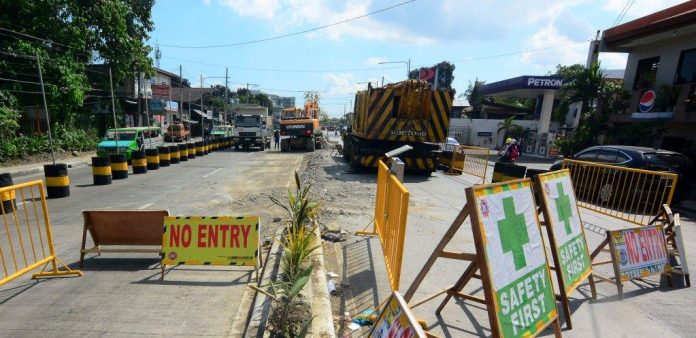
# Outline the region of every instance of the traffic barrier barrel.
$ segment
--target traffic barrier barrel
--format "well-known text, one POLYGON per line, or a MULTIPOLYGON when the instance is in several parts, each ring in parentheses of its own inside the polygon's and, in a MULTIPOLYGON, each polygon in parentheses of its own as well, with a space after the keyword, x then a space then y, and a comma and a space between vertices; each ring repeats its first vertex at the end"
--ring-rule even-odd
POLYGON ((204 151, 205 155, 211 154, 210 153, 211 151, 210 142, 209 140, 205 140, 204 142, 203 140, 204 151))
MULTIPOLYGON (((1 207, 0 208, 0 215, 7 213, 12 213, 15 208, 16 210, 15 197, 15 191, 13 190, 11 191, 7 191, 0 194, 1 207)), ((0 173, 0 188, 14 185, 13 184, 11 173, 0 173)))
POLYGON ((494 168, 492 180, 492 183, 503 182, 523 178, 525 177, 525 173, 527 169, 525 166, 520 166, 510 163, 496 162, 494 168))
POLYGON ((128 171, 129 171, 126 154, 122 153, 112 154, 110 156, 112 175, 112 179, 128 179, 128 171))
POLYGON ((91 160, 92 164, 93 180, 94 185, 107 185, 112 183, 112 169, 111 169, 109 157, 92 157, 91 160))
POLYGON ((170 166, 170 151, 168 146, 162 146, 158 148, 159 151, 160 167, 165 167, 170 166))
POLYGON ((204 156, 205 154, 203 141, 197 141, 196 143, 195 141, 196 152, 196 156, 204 156))
POLYGON ((44 165, 44 170, 46 185, 47 198, 61 198, 70 196, 70 189, 69 184, 68 169, 66 164, 58 163, 59 164, 44 165))
POLYGON ((159 169, 160 163, 159 157, 159 153, 158 149, 146 149, 147 168, 149 170, 155 170, 159 169))
POLYGON ((190 142, 186 144, 188 151, 188 159, 195 159, 196 157, 196 148, 195 143, 191 142, 190 142))
POLYGON ((211 148, 212 151, 217 151, 219 148, 219 140, 216 139, 212 141, 211 148))
POLYGON ((146 158, 146 151, 133 151, 131 154, 132 165, 133 169, 133 174, 143 174, 147 173, 148 168, 148 164, 146 158))
POLYGON ((180 144, 178 145, 180 157, 180 161, 188 161, 188 149, 186 144, 180 144))
POLYGON ((170 163, 172 164, 176 164, 180 163, 180 154, 179 149, 177 145, 173 145, 169 147, 170 153, 170 163))

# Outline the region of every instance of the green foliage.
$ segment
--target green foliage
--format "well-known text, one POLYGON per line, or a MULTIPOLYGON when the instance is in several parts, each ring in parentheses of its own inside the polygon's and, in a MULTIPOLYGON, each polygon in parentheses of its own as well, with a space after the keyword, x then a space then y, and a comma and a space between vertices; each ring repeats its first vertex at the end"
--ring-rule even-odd
POLYGON ((311 188, 311 184, 303 186, 300 179, 299 174, 295 171, 295 181, 296 187, 294 192, 288 189, 288 206, 287 206, 271 196, 270 199, 277 205, 285 209, 288 213, 290 219, 289 224, 289 232, 294 233, 300 228, 305 226, 311 219, 315 217, 318 212, 318 203, 312 199, 310 197, 309 193, 311 188))
MULTIPOLYGON (((3 138, 2 142, 0 142, 0 162, 4 162, 11 159, 15 159, 38 154, 51 152, 51 147, 49 139, 45 133, 40 135, 17 136, 7 139, 3 138)), ((73 129, 67 129, 55 123, 53 129, 53 134, 54 149, 57 151, 61 150, 66 151, 83 151, 94 150, 99 140, 95 130, 73 129)))
POLYGON ((497 135, 504 131, 504 141, 509 136, 516 137, 522 134, 523 129, 521 126, 514 124, 513 119, 514 121, 514 115, 509 117, 505 118, 502 122, 498 123, 498 128, 496 134, 497 135))
POLYGON ((655 106, 654 111, 664 112, 667 111, 673 111, 674 107, 677 102, 679 94, 679 87, 674 86, 665 84, 657 86, 655 101, 655 106))
MULTIPOLYGON (((429 68, 436 68, 438 73, 438 89, 445 89, 454 91, 452 84, 454 80, 454 75, 455 65, 447 61, 443 61, 429 68)), ((418 79, 420 69, 414 69, 409 74, 409 79, 418 79)))
POLYGON ((312 265, 301 270, 296 279, 291 281, 271 282, 267 285, 261 286, 249 286, 264 294, 272 299, 274 303, 273 310, 269 318, 267 328, 271 333, 271 337, 278 338, 284 338, 305 337, 312 321, 310 305, 298 299, 303 288, 309 282, 312 270, 312 265))
POLYGON ((284 249, 284 254, 282 260, 283 275, 287 281, 294 281, 300 276, 306 262, 311 256, 312 258, 314 252, 319 249, 319 245, 312 245, 315 239, 314 232, 315 229, 309 229, 306 227, 300 227, 295 233, 288 232, 284 242, 281 244, 284 249))
POLYGON ((469 81, 468 88, 464 93, 459 95, 460 98, 465 97, 468 101, 474 112, 480 112, 482 102, 484 97, 479 93, 480 87, 484 85, 486 81, 480 81, 477 77, 473 83, 469 81))
POLYGON ((14 98, 10 94, 0 90, 0 140, 6 140, 14 138, 16 132, 20 127, 18 123, 20 116, 19 112, 13 108, 14 104, 14 98))

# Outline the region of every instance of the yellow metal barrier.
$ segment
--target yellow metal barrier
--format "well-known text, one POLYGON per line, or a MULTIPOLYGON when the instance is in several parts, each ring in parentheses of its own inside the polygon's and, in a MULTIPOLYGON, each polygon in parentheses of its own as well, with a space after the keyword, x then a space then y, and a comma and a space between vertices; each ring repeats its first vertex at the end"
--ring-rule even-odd
POLYGON ((674 173, 653 171, 622 167, 597 163, 565 159, 562 167, 569 169, 579 206, 606 215, 639 225, 645 225, 660 212, 662 205, 671 203, 676 186, 678 175, 674 173))
POLYGON ((385 163, 380 160, 378 164, 378 170, 376 200, 374 222, 374 230, 370 232, 361 231, 356 233, 360 235, 378 235, 381 244, 391 288, 394 291, 399 290, 399 286, 400 278, 409 201, 409 192, 401 183, 396 176, 391 173, 385 163))
POLYGON ((449 168, 446 174, 458 174, 465 173, 477 177, 481 180, 480 184, 486 184, 486 176, 488 171, 490 151, 486 148, 461 145, 452 147, 452 157, 449 161, 449 168))
POLYGON ((39 180, 0 188, 0 196, 13 196, 17 198, 12 203, 0 204, 0 217, 2 224, 0 231, 0 262, 2 266, 0 277, 0 286, 30 271, 42 266, 52 265, 52 271, 43 271, 33 274, 32 278, 49 277, 59 277, 71 275, 82 276, 82 272, 70 269, 56 257, 43 182, 39 180), (65 269, 59 270, 59 262, 65 269))

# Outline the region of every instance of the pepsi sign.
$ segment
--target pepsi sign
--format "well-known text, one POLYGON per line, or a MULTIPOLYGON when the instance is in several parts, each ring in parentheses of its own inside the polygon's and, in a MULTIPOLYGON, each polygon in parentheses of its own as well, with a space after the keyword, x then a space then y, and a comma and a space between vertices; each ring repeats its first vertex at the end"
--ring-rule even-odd
POLYGON ((639 108, 640 112, 645 113, 649 112, 652 108, 653 108, 656 96, 655 92, 652 90, 647 90, 641 97, 639 103, 639 108))

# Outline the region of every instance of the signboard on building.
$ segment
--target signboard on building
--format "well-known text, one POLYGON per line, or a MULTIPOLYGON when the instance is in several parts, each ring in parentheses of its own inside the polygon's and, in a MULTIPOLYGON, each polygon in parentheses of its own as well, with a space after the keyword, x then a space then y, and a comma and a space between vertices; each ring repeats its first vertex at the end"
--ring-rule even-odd
POLYGON ((435 88, 437 88, 438 69, 434 67, 432 68, 423 68, 419 69, 418 78, 420 80, 426 81, 430 84, 435 88))
POLYGON ((522 88, 543 89, 554 89, 556 90, 561 88, 564 82, 563 77, 549 76, 522 76, 522 88))
POLYGON ((238 217, 179 217, 169 216, 164 219, 164 232, 162 240, 162 248, 163 252, 162 265, 176 265, 180 264, 203 265, 217 265, 256 266, 258 262, 260 225, 258 216, 238 217))
POLYGON ((619 230, 614 230, 609 232, 610 247, 612 248, 612 257, 615 268, 617 271, 617 277, 622 281, 627 281, 636 278, 640 278, 659 273, 670 272, 671 268, 669 262, 663 230, 660 225, 655 225, 619 230))
POLYGON ((152 86, 151 84, 152 95, 153 97, 168 98, 170 97, 171 93, 171 87, 168 85, 157 85, 153 84, 152 86))
POLYGON ((475 232, 480 232, 480 238, 485 239, 482 245, 485 268, 488 281, 484 281, 484 288, 490 288, 493 300, 495 317, 500 336, 511 337, 534 336, 557 319, 558 315, 553 287, 531 187, 531 181, 527 179, 498 184, 474 187, 475 207, 478 221, 473 226, 475 232))

